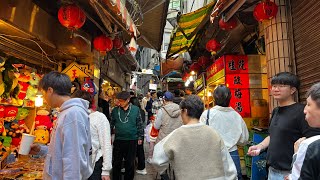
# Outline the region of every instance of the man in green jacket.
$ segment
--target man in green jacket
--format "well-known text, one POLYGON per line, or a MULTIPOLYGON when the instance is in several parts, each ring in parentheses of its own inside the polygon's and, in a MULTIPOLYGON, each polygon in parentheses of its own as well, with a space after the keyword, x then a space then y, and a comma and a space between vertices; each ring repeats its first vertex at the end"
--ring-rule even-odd
POLYGON ((115 140, 113 144, 113 180, 121 180, 121 168, 123 157, 125 160, 125 180, 134 180, 134 161, 136 156, 136 152, 137 144, 142 144, 143 135, 143 130, 142 121, 140 113, 140 109, 136 106, 132 105, 130 102, 130 92, 123 91, 117 94, 117 98, 119 101, 119 107, 115 107, 112 111, 111 116, 111 129, 115 128, 115 140))

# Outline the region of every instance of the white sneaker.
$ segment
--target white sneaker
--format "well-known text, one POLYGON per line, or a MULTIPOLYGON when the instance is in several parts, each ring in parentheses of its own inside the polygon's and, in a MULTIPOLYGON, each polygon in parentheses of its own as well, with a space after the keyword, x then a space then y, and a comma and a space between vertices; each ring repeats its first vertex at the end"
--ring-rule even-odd
POLYGON ((146 168, 142 169, 144 170, 136 170, 136 173, 143 175, 146 175, 147 173, 146 168))
POLYGON ((147 163, 151 164, 151 158, 148 158, 147 161, 147 163))

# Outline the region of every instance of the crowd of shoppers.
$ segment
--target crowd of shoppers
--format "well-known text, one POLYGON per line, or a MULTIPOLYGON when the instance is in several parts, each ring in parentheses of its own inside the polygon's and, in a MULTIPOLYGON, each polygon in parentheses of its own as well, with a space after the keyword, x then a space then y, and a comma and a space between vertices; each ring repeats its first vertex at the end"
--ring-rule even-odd
MULTIPOLYGON (((215 106, 205 111, 203 101, 197 95, 190 95, 185 98, 181 96, 182 92, 178 90, 172 92, 150 91, 144 96, 124 91, 116 95, 117 102, 110 114, 109 99, 105 94, 99 94, 99 105, 103 114, 93 108, 94 100, 93 95, 79 89, 72 88, 72 83, 67 75, 59 72, 50 72, 40 81, 39 88, 47 104, 52 108, 61 107, 56 125, 53 129, 49 146, 32 145, 30 154, 46 156, 44 171, 44 179, 99 179, 106 180, 113 179, 117 180, 122 179, 122 168, 124 167, 124 180, 133 180, 135 172, 135 159, 138 162, 136 172, 143 175, 147 174, 143 141, 150 142, 148 160, 159 173, 162 179, 169 179, 167 171, 170 163, 177 179, 242 179, 240 160, 237 147, 248 144, 248 130, 242 117, 233 109, 229 106, 232 95, 229 88, 224 85, 218 85, 213 94, 215 106), (149 138, 151 128, 158 133, 153 142, 149 138), (110 139, 113 130, 115 134, 114 142, 110 139)), ((295 96, 300 84, 298 77, 291 73, 284 72, 276 75, 271 79, 271 94, 279 106, 273 109, 270 121, 269 134, 262 142, 249 148, 248 155, 253 156, 259 155, 262 151, 267 150, 268 179, 275 180, 320 179, 320 168, 319 164, 320 156, 319 150, 320 144, 320 83, 313 85, 307 94, 307 105, 300 104, 295 101, 295 96)))

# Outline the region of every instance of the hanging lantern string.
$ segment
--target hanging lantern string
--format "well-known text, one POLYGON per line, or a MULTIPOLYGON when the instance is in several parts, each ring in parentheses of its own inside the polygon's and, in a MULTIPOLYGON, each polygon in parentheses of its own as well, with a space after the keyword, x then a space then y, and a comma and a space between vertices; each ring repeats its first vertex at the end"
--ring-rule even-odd
POLYGON ((10 37, 17 38, 30 41, 35 43, 40 49, 45 56, 48 61, 50 62, 58 65, 58 63, 52 60, 48 57, 48 55, 43 49, 40 45, 39 43, 34 40, 31 39, 18 36, 6 34, 2 34, 1 32, 0 36, 6 37, 10 37))

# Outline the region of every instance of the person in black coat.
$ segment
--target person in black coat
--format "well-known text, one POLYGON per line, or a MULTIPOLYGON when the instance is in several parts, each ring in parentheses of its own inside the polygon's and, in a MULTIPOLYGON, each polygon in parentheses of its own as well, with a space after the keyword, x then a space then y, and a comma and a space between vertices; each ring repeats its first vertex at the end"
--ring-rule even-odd
MULTIPOLYGON (((147 172, 145 166, 145 161, 144 144, 142 140, 142 144, 138 145, 137 146, 137 151, 138 165, 136 173, 144 175, 148 173, 147 172)), ((145 112, 141 107, 139 100, 137 97, 131 97, 130 102, 134 105, 140 108, 140 113, 143 125, 145 129, 145 112)))

